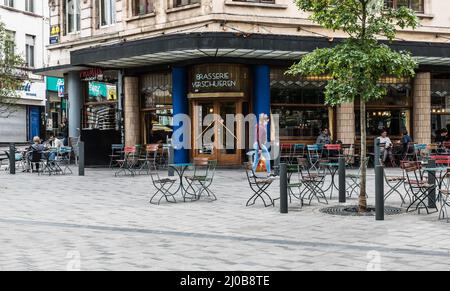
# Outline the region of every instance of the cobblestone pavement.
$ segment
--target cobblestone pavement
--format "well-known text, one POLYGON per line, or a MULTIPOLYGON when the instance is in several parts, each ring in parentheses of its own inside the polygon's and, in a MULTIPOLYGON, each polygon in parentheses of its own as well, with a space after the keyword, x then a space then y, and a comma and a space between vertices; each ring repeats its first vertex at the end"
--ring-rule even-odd
MULTIPOLYGON (((437 220, 437 214, 403 214, 395 216, 387 216, 385 221, 378 222, 372 217, 341 217, 324 214, 319 211, 325 206, 316 203, 299 209, 297 201, 292 204, 289 214, 280 215, 278 207, 264 208, 260 202, 251 207, 245 207, 245 203, 251 194, 243 170, 219 170, 213 188, 219 200, 214 202, 202 201, 171 204, 164 203, 158 206, 148 204, 150 194, 154 191, 148 176, 126 177, 115 178, 111 170, 87 169, 85 178, 74 175, 60 176, 43 176, 22 173, 12 176, 1 170, 0 178, 0 270, 233 270, 450 270, 450 224, 437 220)), ((373 171, 369 177, 369 200, 373 203, 373 171)), ((401 201, 394 197, 386 205, 399 206, 401 201)), ((277 181, 271 189, 272 195, 278 196, 277 181)), ((335 192, 331 204, 337 204, 335 192)), ((347 203, 353 204, 357 202, 354 198, 347 203)))

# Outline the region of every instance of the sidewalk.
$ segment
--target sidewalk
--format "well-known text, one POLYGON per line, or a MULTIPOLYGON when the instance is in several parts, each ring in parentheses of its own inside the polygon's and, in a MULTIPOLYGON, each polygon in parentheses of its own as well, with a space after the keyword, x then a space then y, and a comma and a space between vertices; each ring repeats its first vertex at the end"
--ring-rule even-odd
MULTIPOLYGON (((219 170, 213 189, 219 200, 211 203, 204 201, 172 204, 150 205, 148 201, 153 190, 148 176, 114 178, 112 171, 87 169, 85 178, 74 175, 62 176, 40 176, 22 173, 12 176, 3 171, 0 174, 0 270, 64 270, 69 269, 96 270, 341 270, 450 270, 450 266, 447 262, 450 258, 450 224, 437 220, 437 214, 430 215, 404 214, 396 216, 387 216, 384 222, 376 222, 374 217, 340 217, 327 215, 320 212, 323 205, 306 206, 299 210, 298 204, 294 204, 289 214, 281 215, 278 208, 264 208, 261 203, 251 207, 245 207, 245 203, 251 194, 243 170, 219 170)), ((373 175, 368 177, 369 200, 373 204, 373 175)), ((278 181, 270 190, 274 197, 278 195, 278 181)), ((387 205, 400 206, 400 200, 389 200, 387 205)), ((336 192, 331 204, 338 204, 336 192)), ((358 200, 352 199, 348 204, 356 204, 358 200)))

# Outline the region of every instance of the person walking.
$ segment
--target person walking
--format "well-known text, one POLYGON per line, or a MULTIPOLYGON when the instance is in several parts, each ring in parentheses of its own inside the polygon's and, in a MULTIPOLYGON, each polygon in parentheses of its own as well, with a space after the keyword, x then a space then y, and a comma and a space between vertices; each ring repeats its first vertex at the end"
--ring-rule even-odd
POLYGON ((265 113, 261 113, 259 117, 259 123, 255 127, 255 135, 254 150, 255 150, 253 166, 253 172, 256 172, 258 165, 260 161, 261 157, 264 158, 266 166, 267 174, 268 177, 271 176, 271 159, 267 144, 268 144, 267 128, 269 121, 269 117, 265 113))

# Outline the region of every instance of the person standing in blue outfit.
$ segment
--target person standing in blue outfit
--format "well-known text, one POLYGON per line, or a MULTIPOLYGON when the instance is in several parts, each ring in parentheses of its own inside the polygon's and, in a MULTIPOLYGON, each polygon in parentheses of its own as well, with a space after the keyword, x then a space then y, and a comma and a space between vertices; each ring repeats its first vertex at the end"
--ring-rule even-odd
POLYGON ((255 138, 254 147, 255 153, 253 167, 253 172, 255 172, 262 156, 265 160, 266 167, 268 176, 271 176, 271 163, 270 165, 271 159, 270 154, 268 148, 268 140, 267 129, 269 121, 269 117, 265 113, 261 113, 259 117, 259 123, 255 127, 255 138))
POLYGON ((406 157, 407 154, 412 152, 414 150, 408 145, 413 142, 413 141, 407 130, 404 130, 403 133, 402 140, 401 138, 402 147, 403 157, 406 157))

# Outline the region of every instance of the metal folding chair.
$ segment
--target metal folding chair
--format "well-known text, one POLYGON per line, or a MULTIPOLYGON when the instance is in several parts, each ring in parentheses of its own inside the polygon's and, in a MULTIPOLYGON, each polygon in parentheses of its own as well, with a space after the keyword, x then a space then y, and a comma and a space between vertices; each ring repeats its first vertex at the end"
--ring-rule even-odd
MULTIPOLYGON (((358 191, 360 188, 360 177, 361 169, 359 166, 357 174, 346 174, 346 188, 347 198, 351 198, 354 192, 358 197, 358 191)), ((369 158, 367 158, 363 161, 365 163, 366 169, 369 163, 369 158)), ((368 199, 367 190, 366 192, 366 196, 368 199)))
POLYGON ((388 190, 385 194, 384 196, 385 202, 392 194, 396 194, 401 198, 402 202, 401 205, 402 207, 405 203, 406 205, 405 197, 408 196, 411 203, 411 197, 409 197, 409 193, 407 191, 404 197, 399 190, 400 186, 404 185, 406 178, 403 176, 394 176, 384 175, 385 177, 385 182, 389 189, 388 190))
POLYGON ((167 202, 172 203, 176 203, 175 197, 176 192, 170 192, 174 184, 179 180, 174 178, 161 178, 159 174, 157 166, 155 162, 148 164, 149 172, 153 186, 156 188, 156 191, 149 201, 151 204, 155 204, 159 205, 164 197, 167 202), (160 194, 160 196, 157 203, 153 202, 153 199, 157 198, 160 194))
POLYGON ((139 174, 145 171, 148 175, 150 171, 150 167, 152 164, 156 164, 158 153, 159 148, 159 144, 150 144, 145 147, 145 152, 144 156, 139 158, 138 162, 140 165, 138 172, 139 174))
POLYGON ((310 168, 316 170, 317 172, 318 168, 318 164, 320 160, 322 157, 322 148, 320 145, 316 144, 314 145, 307 145, 308 159, 308 160, 310 164, 310 168))
POLYGON ((217 164, 217 160, 210 160, 207 158, 194 158, 194 174, 190 176, 188 175, 184 177, 187 182, 187 191, 192 190, 191 195, 198 200, 200 199, 203 193, 206 193, 208 197, 212 201, 218 200, 213 191, 210 188, 213 182, 214 177, 217 164))
POLYGON ((297 158, 304 158, 305 156, 306 145, 304 144, 294 144, 292 147, 292 162, 297 162, 297 158))
POLYGON ((136 147, 134 146, 128 146, 124 148, 124 158, 122 159, 117 160, 118 165, 119 163, 119 168, 116 172, 115 175, 116 177, 123 173, 126 175, 128 173, 133 176, 135 175, 134 170, 134 168, 137 163, 137 156, 136 147))
POLYGON ((274 201, 271 197, 267 192, 267 189, 271 186, 274 181, 274 178, 260 178, 256 176, 253 170, 253 166, 251 162, 244 164, 246 171, 247 178, 250 188, 254 193, 248 200, 246 204, 247 207, 255 204, 258 198, 263 201, 265 207, 274 206, 274 201), (267 198, 271 203, 265 203, 267 198))
POLYGON ((109 155, 110 159, 109 169, 110 168, 111 168, 118 165, 117 160, 123 159, 123 155, 124 145, 122 144, 112 144, 111 147, 111 155, 109 155))
POLYGON ((57 156, 56 161, 55 161, 62 170, 62 173, 65 174, 70 171, 70 174, 74 174, 70 167, 72 150, 72 147, 67 147, 65 146, 58 149, 57 150, 57 156))
POLYGON ((414 144, 414 161, 420 162, 424 161, 424 157, 426 156, 427 145, 425 144, 414 144))
POLYGON ((305 186, 305 190, 302 193, 302 199, 305 200, 306 195, 310 206, 312 199, 316 198, 319 203, 329 204, 324 191, 324 186, 326 174, 319 171, 312 171, 312 168, 310 168, 310 162, 305 158, 297 158, 301 177, 301 183, 305 186), (325 202, 322 202, 321 199, 325 200, 325 202))
MULTIPOLYGON (((428 184, 426 180, 421 171, 421 163, 417 162, 406 162, 402 164, 406 175, 407 181, 407 185, 409 186, 410 192, 412 195, 411 203, 408 207, 406 211, 409 212, 412 208, 420 214, 420 209, 425 209, 428 215, 430 213, 429 208, 425 200, 427 199, 430 192, 432 191, 436 191, 436 186, 428 184)), ((434 204, 434 208, 436 208, 436 212, 438 211, 437 206, 434 204)))
POLYGON ((446 218, 447 224, 450 220, 448 213, 448 209, 450 206, 450 169, 448 169, 446 173, 444 179, 448 181, 446 183, 442 183, 443 187, 438 190, 438 195, 437 199, 440 205, 439 216, 439 220, 444 219, 446 218))
POLYGON ((280 163, 292 164, 291 163, 293 149, 293 145, 291 144, 281 144, 280 147, 280 163))
POLYGON ((288 190, 289 198, 290 203, 292 203, 292 196, 300 201, 300 206, 303 207, 303 200, 302 196, 306 188, 305 187, 302 191, 303 186, 301 173, 299 164, 295 165, 294 164, 290 165, 287 165, 288 182, 287 186, 288 190))

